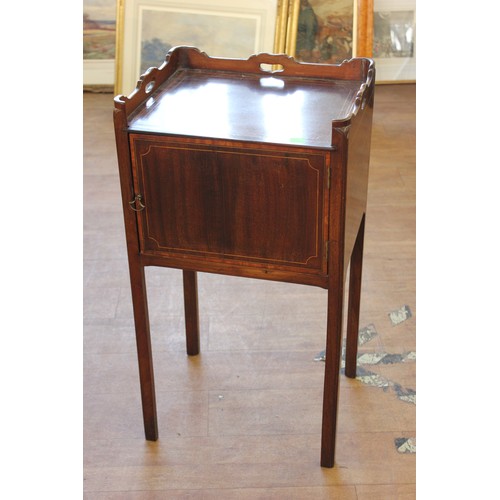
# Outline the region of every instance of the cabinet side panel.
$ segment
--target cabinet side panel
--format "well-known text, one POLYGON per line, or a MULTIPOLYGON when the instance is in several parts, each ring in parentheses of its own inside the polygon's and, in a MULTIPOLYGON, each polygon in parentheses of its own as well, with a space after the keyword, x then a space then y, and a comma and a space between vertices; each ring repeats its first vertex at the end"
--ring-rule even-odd
POLYGON ((356 115, 353 119, 348 135, 348 155, 347 174, 346 197, 346 205, 344 262, 347 267, 363 216, 366 210, 371 137, 372 119, 373 109, 372 105, 367 105, 365 109, 356 115))

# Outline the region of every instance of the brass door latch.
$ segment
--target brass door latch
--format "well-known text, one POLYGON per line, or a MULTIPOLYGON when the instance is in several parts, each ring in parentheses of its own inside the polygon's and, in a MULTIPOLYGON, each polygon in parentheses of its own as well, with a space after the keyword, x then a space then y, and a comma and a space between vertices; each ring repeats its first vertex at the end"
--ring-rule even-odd
POLYGON ((136 194, 133 200, 128 202, 131 209, 137 212, 139 212, 146 208, 144 204, 142 202, 142 195, 138 194, 136 194), (137 204, 139 208, 135 208, 137 207, 137 204))

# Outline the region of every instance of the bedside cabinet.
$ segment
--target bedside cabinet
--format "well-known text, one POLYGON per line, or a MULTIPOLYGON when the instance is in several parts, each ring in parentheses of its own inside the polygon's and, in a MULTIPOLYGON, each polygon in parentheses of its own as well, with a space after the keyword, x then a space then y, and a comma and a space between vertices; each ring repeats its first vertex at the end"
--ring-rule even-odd
POLYGON ((350 263, 346 343, 346 375, 355 378, 363 245, 375 76, 373 60, 358 57, 337 65, 300 63, 285 55, 257 54, 245 60, 213 58, 193 47, 176 47, 169 52, 163 64, 144 73, 132 95, 115 97, 114 119, 137 343, 145 434, 148 440, 158 439, 154 382, 144 268, 149 265, 176 268, 183 270, 187 353, 195 356, 199 351, 197 271, 318 286, 328 290, 321 465, 332 468, 334 461, 337 403, 341 355, 344 284, 350 263))

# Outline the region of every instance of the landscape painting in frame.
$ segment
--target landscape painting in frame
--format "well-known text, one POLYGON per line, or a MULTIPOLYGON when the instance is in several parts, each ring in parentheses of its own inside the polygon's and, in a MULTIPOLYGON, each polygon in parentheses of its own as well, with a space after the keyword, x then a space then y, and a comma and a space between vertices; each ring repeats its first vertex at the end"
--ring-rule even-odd
POLYGON ((247 57, 257 51, 257 43, 261 27, 259 17, 251 14, 226 13, 198 10, 182 10, 170 8, 145 8, 141 10, 140 57, 140 73, 144 73, 149 67, 157 67, 165 60, 165 56, 172 47, 186 45, 198 47, 210 56, 219 57, 247 57))
POLYGON ((294 8, 299 9, 298 16, 297 37, 295 51, 295 58, 300 61, 318 63, 335 64, 351 58, 353 54, 353 0, 295 0, 296 4, 294 8))
POLYGON ((115 58, 116 18, 116 0, 84 0, 83 5, 83 58, 86 60, 110 60, 115 58))
POLYGON ((277 8, 277 0, 199 0, 181 2, 170 0, 123 0, 123 15, 119 16, 117 31, 117 75, 115 89, 116 93, 129 93, 136 87, 139 76, 152 67, 158 67, 162 65, 169 50, 177 46, 192 46, 212 57, 233 58, 246 58, 255 53, 273 51, 273 47, 277 8))

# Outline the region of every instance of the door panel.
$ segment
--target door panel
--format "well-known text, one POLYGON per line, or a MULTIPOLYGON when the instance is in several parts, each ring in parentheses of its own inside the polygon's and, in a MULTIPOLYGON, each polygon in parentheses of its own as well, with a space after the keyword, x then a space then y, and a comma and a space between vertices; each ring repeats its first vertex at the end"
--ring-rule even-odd
POLYGON ((324 153, 303 153, 284 151, 265 152, 261 150, 242 148, 226 148, 196 144, 174 144, 167 140, 134 135, 132 139, 132 161, 136 192, 141 194, 146 208, 138 213, 141 250, 146 253, 159 253, 163 255, 201 257, 233 264, 244 263, 282 269, 291 267, 326 274, 325 244, 327 237, 328 190, 326 184, 327 164, 324 153))

